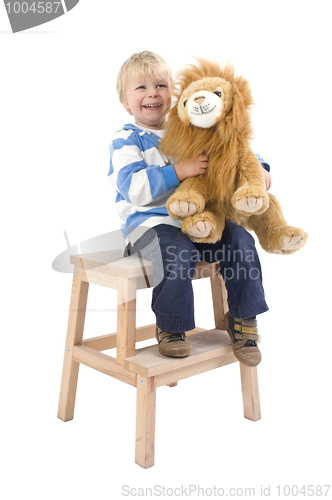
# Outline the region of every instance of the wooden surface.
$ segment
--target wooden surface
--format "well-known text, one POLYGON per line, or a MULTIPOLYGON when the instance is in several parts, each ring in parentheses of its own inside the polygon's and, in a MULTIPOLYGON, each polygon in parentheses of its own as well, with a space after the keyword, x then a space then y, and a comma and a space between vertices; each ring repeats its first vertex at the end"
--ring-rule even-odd
POLYGON ((261 419, 261 413, 259 392, 258 383, 257 367, 248 367, 239 362, 240 367, 241 379, 243 401, 244 415, 248 419, 254 421, 261 419))
POLYGON ((83 345, 74 346, 73 351, 73 359, 77 362, 85 365, 110 376, 136 387, 136 375, 129 372, 116 362, 116 359, 112 357, 83 345))
MULTIPOLYGON (((81 267, 84 266, 84 270, 97 269, 108 275, 129 278, 134 278, 142 275, 142 269, 138 257, 134 255, 126 257, 122 257, 122 251, 115 250, 113 251, 101 252, 88 254, 71 256, 70 261, 71 263, 81 267)), ((152 262, 143 259, 144 265, 148 273, 152 275, 152 262)))
MULTIPOLYGON (((70 261, 73 264, 81 268, 84 268, 86 272, 90 270, 98 271, 110 276, 117 276, 127 278, 137 278, 143 275, 142 268, 139 259, 135 254, 124 258, 121 251, 115 250, 113 251, 102 252, 71 256, 70 261)), ((212 276, 216 264, 199 261, 196 267, 197 271, 195 274, 194 279, 212 276)), ((148 277, 152 277, 153 269, 152 262, 142 258, 148 277)))
POLYGON ((154 378, 150 378, 141 377, 137 382, 136 424, 136 435, 135 458, 135 463, 145 469, 154 466, 155 436, 156 399, 156 390, 154 378))
POLYGON ((79 363, 73 357, 74 346, 82 343, 85 319, 86 308, 89 284, 82 280, 82 274, 76 267, 73 276, 73 281, 68 322, 67 334, 65 348, 62 377, 60 391, 58 410, 58 418, 64 421, 73 419, 75 403, 79 368, 79 363))
MULTIPOLYGON (((215 267, 214 271, 213 276, 210 277, 212 296, 213 306, 214 311, 215 325, 216 329, 225 330, 227 329, 225 320, 225 316, 228 311, 227 292, 224 282, 217 268, 215 267)), ((215 266, 219 266, 216 262, 215 266)))
POLYGON ((118 277, 118 296, 117 319, 117 337, 116 341, 117 357, 117 362, 122 365, 124 358, 135 355, 136 329, 136 279, 134 278, 130 279, 121 277, 118 277))
POLYGON ((125 368, 142 376, 149 377, 160 375, 164 373, 182 369, 186 367, 196 365, 206 361, 208 362, 214 359, 223 357, 224 355, 231 354, 231 359, 237 361, 233 353, 229 336, 226 331, 216 330, 208 330, 191 335, 186 338, 192 347, 192 351, 191 355, 185 358, 178 358, 166 357, 159 353, 157 345, 151 346, 136 350, 136 355, 125 359, 123 364, 125 368))
MULTIPOLYGON (((233 352, 229 336, 226 330, 225 315, 227 308, 227 296, 225 286, 218 272, 220 264, 201 262, 197 264, 194 279, 209 277, 211 281, 213 304, 216 329, 210 330, 196 329, 187 333, 187 340, 192 346, 192 354, 185 358, 174 358, 160 355, 157 344, 135 350, 136 341, 155 337, 155 324, 136 328, 136 291, 147 287, 146 276, 151 277, 153 273, 153 267, 151 261, 143 260, 145 271, 136 255, 123 258, 121 250, 72 256, 71 261, 75 266, 70 308, 58 413, 58 417, 65 421, 73 419, 78 373, 80 363, 120 380, 137 388, 136 443, 135 462, 145 469, 154 465, 156 401, 156 388, 165 385, 174 386, 180 380, 238 361, 233 352), (89 283, 110 287, 118 290, 118 316, 117 333, 83 340, 83 333, 89 283), (117 359, 99 351, 116 347, 117 359)), ((250 368, 240 364, 244 414, 249 420, 257 420, 261 418, 258 387, 257 368, 250 368)))

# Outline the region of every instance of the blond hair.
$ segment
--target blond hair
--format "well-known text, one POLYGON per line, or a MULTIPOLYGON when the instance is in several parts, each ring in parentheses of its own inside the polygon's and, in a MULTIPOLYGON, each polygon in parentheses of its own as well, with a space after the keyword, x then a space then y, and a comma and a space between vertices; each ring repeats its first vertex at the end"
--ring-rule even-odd
POLYGON ((129 77, 139 78, 144 77, 151 78, 156 77, 162 79, 166 77, 169 81, 170 90, 172 91, 173 85, 172 74, 169 65, 161 56, 149 51, 141 51, 143 52, 133 54, 131 57, 126 60, 119 70, 116 81, 116 88, 120 101, 122 102, 125 96, 127 83, 129 77))

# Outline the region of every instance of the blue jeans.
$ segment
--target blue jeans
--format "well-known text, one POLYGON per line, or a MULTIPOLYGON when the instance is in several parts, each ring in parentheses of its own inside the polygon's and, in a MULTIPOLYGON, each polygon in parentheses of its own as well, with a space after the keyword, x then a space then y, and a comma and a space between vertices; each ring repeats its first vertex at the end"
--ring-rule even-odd
POLYGON ((201 260, 208 262, 220 262, 220 273, 224 280, 228 294, 229 313, 234 317, 241 318, 247 318, 255 316, 268 310, 262 284, 261 268, 253 237, 243 228, 235 223, 226 221, 225 228, 221 240, 214 244, 200 243, 194 243, 179 228, 164 224, 156 226, 143 235, 133 247, 134 251, 140 249, 143 257, 155 261, 156 251, 149 258, 149 253, 143 250, 150 247, 145 245, 149 238, 145 235, 152 232, 157 235, 161 253, 164 276, 153 290, 152 309, 156 316, 156 322, 158 327, 173 333, 187 331, 195 328, 194 313, 194 300, 192 282, 197 262, 201 260))

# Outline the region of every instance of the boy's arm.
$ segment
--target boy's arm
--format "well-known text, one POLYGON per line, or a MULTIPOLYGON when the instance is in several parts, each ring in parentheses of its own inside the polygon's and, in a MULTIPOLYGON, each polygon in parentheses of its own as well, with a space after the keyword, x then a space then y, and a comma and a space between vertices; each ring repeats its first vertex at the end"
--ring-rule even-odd
MULTIPOLYGON (((165 193, 170 189, 178 186, 179 184, 173 165, 162 165, 154 164, 148 165, 144 159, 140 150, 133 137, 129 136, 128 140, 122 139, 114 139, 110 147, 111 159, 110 164, 109 177, 112 184, 125 200, 137 206, 146 206, 154 200, 165 193)), ((158 160, 162 161, 162 157, 158 153, 157 149, 152 153, 151 160, 158 160)))
POLYGON ((270 172, 270 165, 258 154, 256 154, 256 156, 260 162, 263 168, 263 174, 265 182, 266 189, 267 191, 270 189, 272 182, 272 180, 270 172))
POLYGON ((264 167, 263 170, 263 175, 265 182, 265 186, 267 191, 269 190, 272 184, 272 180, 270 172, 268 172, 264 167))
POLYGON ((262 166, 266 171, 270 172, 270 166, 260 155, 256 153, 257 154, 255 154, 262 166))

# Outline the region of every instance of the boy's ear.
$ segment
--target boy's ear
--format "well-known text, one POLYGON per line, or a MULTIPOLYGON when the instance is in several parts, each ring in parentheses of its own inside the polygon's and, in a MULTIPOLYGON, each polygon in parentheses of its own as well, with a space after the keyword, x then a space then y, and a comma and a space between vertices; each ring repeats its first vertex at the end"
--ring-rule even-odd
POLYGON ((127 111, 130 113, 131 113, 128 101, 125 95, 123 94, 122 96, 121 94, 120 101, 126 110, 127 111))

